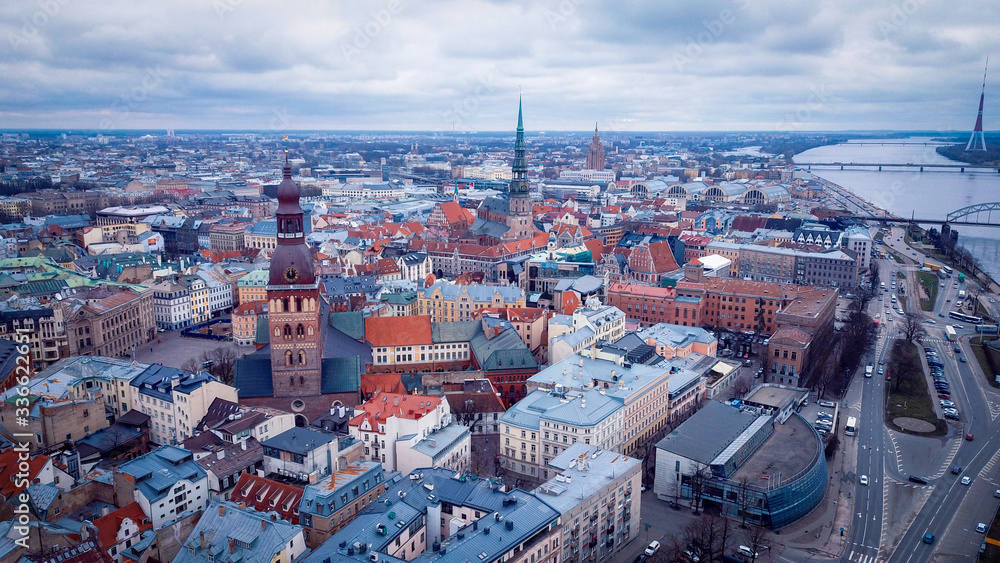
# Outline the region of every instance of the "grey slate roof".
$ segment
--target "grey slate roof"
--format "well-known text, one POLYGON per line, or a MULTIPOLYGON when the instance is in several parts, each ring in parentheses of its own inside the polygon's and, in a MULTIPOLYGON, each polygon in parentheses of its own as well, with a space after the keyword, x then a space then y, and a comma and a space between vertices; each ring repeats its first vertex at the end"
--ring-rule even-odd
POLYGON ((747 428, 756 420, 757 415, 750 412, 743 411, 719 401, 708 401, 705 405, 687 420, 658 442, 656 448, 708 465, 747 428))
POLYGON ((318 428, 294 427, 274 437, 264 441, 262 445, 266 448, 273 448, 277 450, 295 453, 304 455, 324 445, 337 440, 337 435, 319 430, 318 428))
POLYGON ((452 506, 461 506, 482 513, 474 531, 473 526, 467 526, 441 543, 439 552, 430 549, 411 561, 449 563, 492 561, 511 550, 556 521, 559 513, 531 493, 519 490, 504 493, 489 480, 454 474, 452 470, 424 468, 410 473, 411 477, 400 480, 380 498, 360 512, 357 517, 304 559, 301 563, 367 562, 370 551, 379 551, 378 560, 396 563, 397 559, 384 555, 385 550, 413 523, 421 523, 425 520, 428 506, 446 503, 452 506), (359 554, 355 547, 364 543, 364 551, 359 554), (485 528, 491 528, 494 533, 487 533, 485 528))
POLYGON ((466 342, 471 341, 475 336, 482 333, 482 326, 480 321, 443 321, 431 323, 432 333, 432 342, 437 343, 466 342))
POLYGON ((533 369, 539 367, 534 357, 514 329, 508 329, 491 339, 481 332, 470 340, 470 346, 480 368, 487 371, 517 369, 533 369))
POLYGON ((234 502, 212 500, 173 561, 175 563, 220 563, 228 561, 235 563, 270 563, 295 537, 301 537, 302 528, 280 519, 271 520, 269 514, 241 508, 234 502), (205 549, 201 547, 202 534, 205 538, 205 549), (230 553, 230 541, 234 544, 234 552, 230 553))

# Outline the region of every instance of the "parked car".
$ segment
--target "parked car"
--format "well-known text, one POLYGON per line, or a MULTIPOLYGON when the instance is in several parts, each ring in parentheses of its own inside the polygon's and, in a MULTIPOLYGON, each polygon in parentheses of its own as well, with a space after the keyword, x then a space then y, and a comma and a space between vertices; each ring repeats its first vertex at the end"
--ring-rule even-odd
POLYGON ((660 548, 660 543, 654 539, 647 547, 644 552, 646 556, 651 556, 655 554, 660 548))
MULTIPOLYGON (((984 523, 978 523, 976 527, 976 531, 980 533, 985 533, 988 526, 984 523)), ((991 298, 991 302, 993 301, 991 298)))
POLYGON ((834 408, 836 407, 836 403, 829 401, 824 400, 822 401, 818 401, 817 404, 819 406, 829 408, 834 408))

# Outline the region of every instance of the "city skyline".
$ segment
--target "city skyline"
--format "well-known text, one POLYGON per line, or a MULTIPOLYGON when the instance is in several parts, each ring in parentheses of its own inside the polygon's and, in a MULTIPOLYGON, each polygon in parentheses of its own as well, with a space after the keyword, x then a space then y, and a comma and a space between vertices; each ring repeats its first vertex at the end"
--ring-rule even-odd
MULTIPOLYGON (((135 129, 509 131, 518 92, 523 90, 527 130, 591 131, 595 120, 601 132, 682 131, 946 130, 969 131, 974 123, 984 61, 1000 40, 990 30, 1000 8, 984 1, 948 6, 916 0, 873 6, 859 2, 801 4, 781 1, 724 0, 696 5, 607 5, 595 2, 445 2, 429 4, 392 0, 351 7, 311 1, 294 9, 237 0, 191 1, 149 6, 113 1, 96 8, 63 0, 0 6, 0 66, 5 76, 0 129, 135 129)), ((1000 107, 987 80, 983 128, 995 131, 1000 107)))

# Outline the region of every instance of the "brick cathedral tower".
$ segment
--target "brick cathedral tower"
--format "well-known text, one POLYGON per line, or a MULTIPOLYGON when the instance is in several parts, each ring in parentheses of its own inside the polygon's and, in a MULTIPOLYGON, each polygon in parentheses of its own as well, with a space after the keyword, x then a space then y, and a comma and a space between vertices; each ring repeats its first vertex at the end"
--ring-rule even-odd
POLYGON ((268 319, 271 353, 271 372, 274 397, 307 397, 321 394, 321 379, 323 344, 321 316, 322 303, 311 253, 305 242, 304 214, 299 204, 300 191, 298 186, 291 178, 291 169, 286 156, 282 181, 277 190, 278 208, 276 212, 277 228, 277 245, 271 260, 267 290, 268 304, 268 319))
POLYGON ((518 118, 514 150, 515 154, 512 166, 512 180, 508 189, 509 207, 507 222, 509 229, 503 236, 503 240, 516 241, 530 238, 536 234, 532 218, 532 206, 529 192, 530 188, 527 178, 526 143, 525 145, 521 103, 519 98, 518 118))

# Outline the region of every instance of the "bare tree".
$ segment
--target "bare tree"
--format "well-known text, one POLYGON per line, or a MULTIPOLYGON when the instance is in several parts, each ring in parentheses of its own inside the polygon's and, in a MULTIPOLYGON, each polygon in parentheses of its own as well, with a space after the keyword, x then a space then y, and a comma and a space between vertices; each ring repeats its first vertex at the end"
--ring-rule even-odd
POLYGON ((198 358, 194 357, 190 357, 182 364, 180 369, 186 372, 191 373, 197 373, 201 371, 201 367, 202 363, 198 358))
POLYGON ((697 515, 701 506, 702 498, 704 494, 706 485, 711 476, 709 468, 706 464, 696 462, 695 469, 690 478, 693 499, 692 510, 697 515))
POLYGON ((234 381, 234 367, 237 356, 236 352, 232 347, 226 346, 221 346, 202 354, 202 359, 203 365, 209 364, 208 372, 220 379, 224 384, 232 385, 234 381))
POLYGON ((755 563, 760 555, 760 552, 770 549, 770 544, 767 535, 767 530, 764 526, 757 524, 752 524, 744 533, 744 540, 751 551, 750 559, 751 563, 755 563))
POLYGON ((913 313, 908 312, 904 315, 903 320, 902 331, 904 339, 909 342, 916 342, 922 340, 927 334, 921 317, 913 313))
POLYGON ((746 528, 749 510, 752 506, 756 497, 751 486, 751 478, 747 475, 743 475, 739 481, 739 487, 737 493, 737 500, 739 512, 742 518, 741 527, 746 528))

